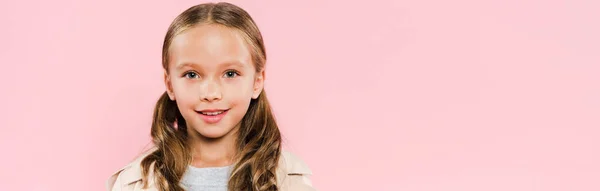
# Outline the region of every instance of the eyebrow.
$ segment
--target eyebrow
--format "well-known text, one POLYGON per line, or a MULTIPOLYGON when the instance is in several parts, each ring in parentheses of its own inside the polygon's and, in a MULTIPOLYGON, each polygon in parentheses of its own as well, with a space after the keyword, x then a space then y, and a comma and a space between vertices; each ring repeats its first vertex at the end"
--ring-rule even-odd
MULTIPOLYGON (((244 66, 241 62, 237 61, 230 61, 226 62, 219 64, 219 67, 227 67, 231 66, 243 68, 244 66)), ((180 69, 188 67, 192 68, 196 66, 198 66, 198 64, 190 62, 186 62, 184 63, 180 64, 175 68, 178 70, 182 70, 180 69)))
POLYGON ((228 61, 230 62, 226 62, 222 64, 222 67, 227 67, 232 66, 242 68, 244 67, 244 64, 240 63, 242 62, 236 61, 228 61))
POLYGON ((196 64, 190 63, 182 63, 184 64, 180 64, 175 68, 178 70, 180 70, 186 67, 192 67, 196 64))

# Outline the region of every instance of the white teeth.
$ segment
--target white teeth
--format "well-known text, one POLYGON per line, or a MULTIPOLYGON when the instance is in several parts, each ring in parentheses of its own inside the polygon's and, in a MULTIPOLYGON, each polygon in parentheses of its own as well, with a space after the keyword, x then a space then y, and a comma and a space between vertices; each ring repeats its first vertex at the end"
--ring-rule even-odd
POLYGON ((223 113, 223 111, 219 111, 217 112, 202 112, 202 114, 209 115, 217 115, 223 113))

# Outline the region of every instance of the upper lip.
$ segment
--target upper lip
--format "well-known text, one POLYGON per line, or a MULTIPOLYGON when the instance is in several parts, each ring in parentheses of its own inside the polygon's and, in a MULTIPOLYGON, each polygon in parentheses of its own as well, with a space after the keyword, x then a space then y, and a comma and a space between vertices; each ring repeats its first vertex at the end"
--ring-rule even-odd
POLYGON ((227 109, 204 109, 197 112, 216 112, 229 110, 227 109))

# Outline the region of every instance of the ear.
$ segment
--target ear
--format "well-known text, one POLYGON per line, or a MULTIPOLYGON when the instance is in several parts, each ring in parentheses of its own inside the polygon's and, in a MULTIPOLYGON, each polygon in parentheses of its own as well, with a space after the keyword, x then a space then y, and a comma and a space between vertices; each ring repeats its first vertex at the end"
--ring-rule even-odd
POLYGON ((265 73, 265 72, 263 69, 261 72, 257 73, 257 74, 254 81, 253 92, 252 99, 257 99, 262 91, 264 87, 265 73))
POLYGON ((164 74, 164 81, 166 88, 167 93, 170 99, 173 101, 175 100, 175 96, 174 95, 172 86, 170 77, 167 71, 165 69, 164 74))

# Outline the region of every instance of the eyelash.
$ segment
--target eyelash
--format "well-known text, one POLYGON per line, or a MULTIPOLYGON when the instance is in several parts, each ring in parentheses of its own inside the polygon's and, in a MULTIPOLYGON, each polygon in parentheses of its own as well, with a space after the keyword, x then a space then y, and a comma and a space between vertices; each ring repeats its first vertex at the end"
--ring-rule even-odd
MULTIPOLYGON (((234 77, 233 75, 233 77, 229 77, 227 78, 232 78, 238 76, 240 76, 240 73, 234 70, 228 70, 224 73, 227 74, 231 72, 233 72, 234 77)), ((190 78, 195 78, 193 77, 187 77, 190 75, 188 74, 193 74, 197 76, 198 75, 197 73, 192 71, 187 71, 189 72, 185 72, 182 77, 190 78)))
POLYGON ((198 74, 194 72, 190 71, 189 72, 185 72, 182 77, 186 77, 187 78, 189 74, 193 74, 197 76, 198 74))
MULTIPOLYGON (((228 70, 224 73, 227 74, 231 72, 233 73, 234 77, 241 75, 240 74, 240 73, 234 70, 228 70)), ((231 78, 233 78, 232 76, 231 78)))

